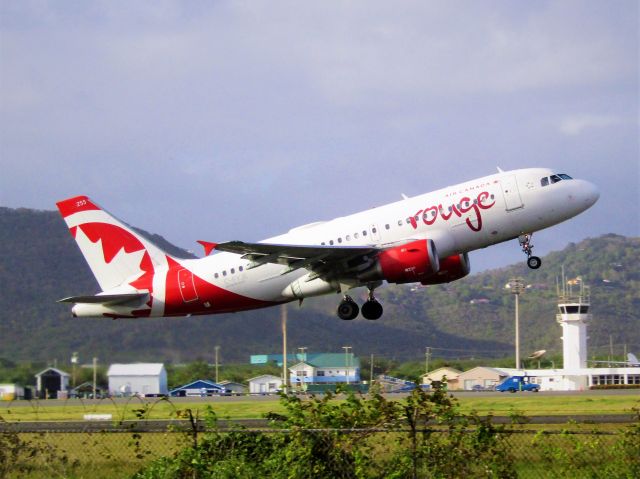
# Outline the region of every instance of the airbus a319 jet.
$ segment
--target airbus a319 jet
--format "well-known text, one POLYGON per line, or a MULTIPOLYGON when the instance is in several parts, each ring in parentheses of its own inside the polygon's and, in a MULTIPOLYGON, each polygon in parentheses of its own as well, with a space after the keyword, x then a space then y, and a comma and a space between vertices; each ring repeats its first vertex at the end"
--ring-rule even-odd
POLYGON ((373 320, 381 317, 384 309, 374 296, 374 290, 384 283, 419 283, 426 285, 447 283, 464 277, 470 273, 469 252, 517 238, 531 268, 539 268, 542 260, 532 254, 532 233, 572 218, 592 206, 599 197, 598 189, 589 182, 547 169, 536 168, 507 171, 476 179, 351 215, 297 227, 284 234, 255 243, 236 241, 218 243, 201 241, 206 256, 198 259, 183 259, 172 256, 98 206, 85 195, 58 201, 57 206, 102 290, 98 294, 65 298, 59 301, 73 303, 72 314, 76 317, 138 318, 198 315, 235 312, 266 307, 331 293, 343 295, 336 312, 341 319, 352 320, 361 312, 364 318, 373 320), (368 288, 368 298, 360 307, 347 293, 358 286, 368 288))

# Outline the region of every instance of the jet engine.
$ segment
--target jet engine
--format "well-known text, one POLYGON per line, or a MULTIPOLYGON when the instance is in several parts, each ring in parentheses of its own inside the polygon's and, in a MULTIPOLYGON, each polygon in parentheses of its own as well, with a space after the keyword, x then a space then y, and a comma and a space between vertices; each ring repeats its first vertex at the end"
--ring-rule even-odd
POLYGON ((433 240, 418 240, 388 249, 379 253, 373 265, 359 275, 358 280, 365 282, 370 281, 385 280, 390 283, 403 283, 420 282, 433 276, 441 269, 433 240))
POLYGON ((430 285, 446 283, 462 278, 468 275, 470 271, 470 265, 468 253, 452 255, 444 259, 440 260, 440 267, 438 272, 433 276, 420 280, 421 284, 426 285, 430 285))

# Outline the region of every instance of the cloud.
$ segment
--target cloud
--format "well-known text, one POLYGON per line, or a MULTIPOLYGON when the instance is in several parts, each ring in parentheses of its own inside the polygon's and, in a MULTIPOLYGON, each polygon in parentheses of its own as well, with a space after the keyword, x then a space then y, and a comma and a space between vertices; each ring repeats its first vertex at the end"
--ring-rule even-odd
POLYGON ((561 120, 558 125, 560 132, 566 135, 572 136, 581 135, 585 130, 606 128, 622 123, 621 119, 615 116, 608 115, 586 114, 580 114, 566 117, 561 120))
MULTIPOLYGON (((494 171, 496 167, 550 166, 581 176, 607 177, 609 154, 615 153, 619 171, 637 171, 637 130, 629 119, 638 116, 638 7, 636 1, 538 1, 385 2, 376 0, 341 2, 256 1, 55 2, 0 2, 0 205, 51 208, 54 201, 83 189, 130 221, 150 230, 176 236, 183 245, 202 234, 203 223, 191 217, 210 219, 216 236, 258 239, 302 223, 342 215, 399 198, 400 191, 413 195, 494 171), (595 139, 584 133, 615 126, 611 135, 595 139), (258 223, 238 219, 262 206, 258 223), (151 225, 143 211, 161 210, 151 225), (184 204, 194 209, 185 217, 184 204)), ((637 184, 619 186, 619 176, 630 183, 634 176, 624 173, 610 180, 618 192, 637 191, 637 184)), ((626 227, 609 216, 599 230, 619 232, 626 227)), ((602 205, 609 196, 603 183, 602 205)))

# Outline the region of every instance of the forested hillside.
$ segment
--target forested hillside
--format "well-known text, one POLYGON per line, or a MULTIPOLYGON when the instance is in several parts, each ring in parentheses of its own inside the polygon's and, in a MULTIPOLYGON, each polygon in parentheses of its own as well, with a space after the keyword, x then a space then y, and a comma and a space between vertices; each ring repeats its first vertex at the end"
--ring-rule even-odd
MULTIPOLYGON (((419 358, 430 345, 435 357, 510 356, 513 350, 513 297, 503 288, 511 276, 520 275, 530 287, 521 297, 521 331, 524 354, 539 349, 560 351, 560 328, 555 322, 556 282, 563 264, 568 278, 579 276, 592 288, 592 310, 594 318, 589 331, 589 350, 608 351, 610 340, 619 352, 625 343, 630 351, 640 352, 640 267, 640 239, 609 235, 569 245, 566 249, 543 258, 543 268, 534 272, 523 264, 474 275, 449 285, 427 287, 387 286, 378 290, 386 312, 380 320, 343 322, 334 315, 339 295, 306 300, 300 308, 296 302, 289 305, 289 343, 291 350, 304 345, 310 351, 340 351, 349 344, 357 355, 375 354, 400 359, 419 358)), ((68 304, 57 304, 56 300, 66 296, 95 293, 99 288, 57 212, 0 208, 0 356, 14 360, 58 360, 67 363, 72 351, 78 351, 83 361, 97 355, 101 361, 183 361, 201 358, 212 360, 214 345, 220 345, 222 361, 247 362, 249 354, 276 353, 280 350, 280 308, 274 308, 245 313, 187 318, 130 320, 78 319, 71 318, 68 304)), ((180 257, 189 254, 166 243, 160 236, 152 239, 165 249, 180 257)))

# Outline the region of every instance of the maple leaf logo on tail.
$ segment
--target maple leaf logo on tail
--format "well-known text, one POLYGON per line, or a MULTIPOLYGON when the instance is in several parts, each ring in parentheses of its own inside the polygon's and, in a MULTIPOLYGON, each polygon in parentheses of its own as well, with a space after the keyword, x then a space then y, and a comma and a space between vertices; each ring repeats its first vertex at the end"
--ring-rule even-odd
MULTIPOLYGON (((87 196, 79 196, 56 203, 63 217, 102 290, 111 292, 115 290, 120 293, 135 292, 153 292, 153 278, 156 267, 166 267, 167 254, 95 204, 87 196)), ((151 307, 151 298, 147 306, 151 307)))

